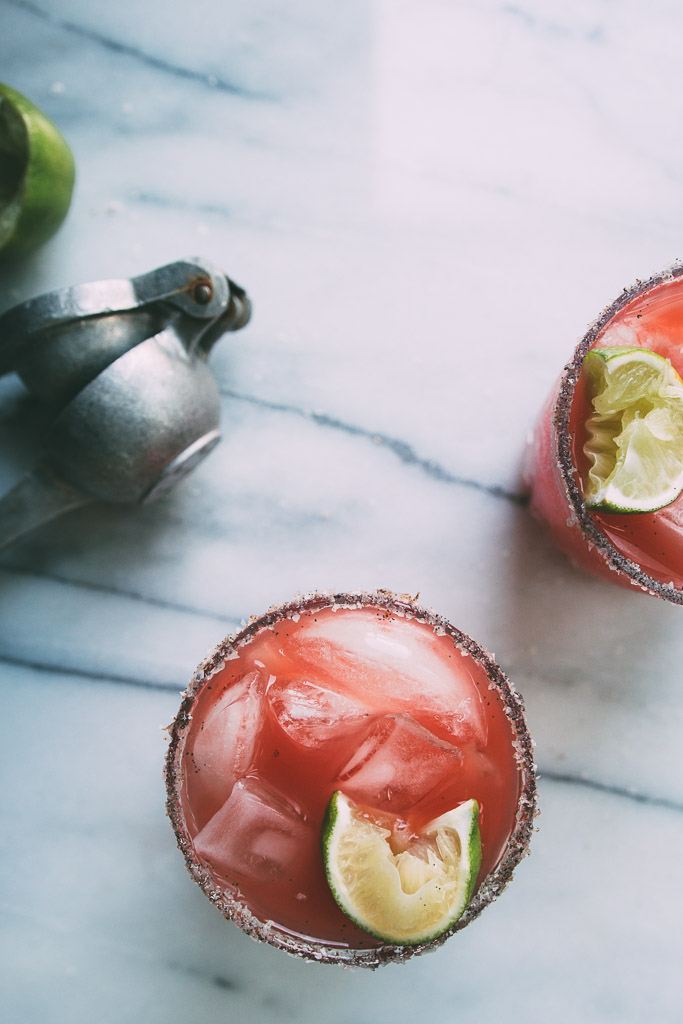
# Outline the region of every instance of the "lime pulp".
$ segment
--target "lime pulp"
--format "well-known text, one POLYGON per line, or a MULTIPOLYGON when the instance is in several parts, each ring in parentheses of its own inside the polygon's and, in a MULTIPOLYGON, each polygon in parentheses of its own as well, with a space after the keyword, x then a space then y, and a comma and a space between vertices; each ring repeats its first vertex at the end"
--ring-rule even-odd
POLYGON ((344 913, 361 928, 384 942, 396 945, 416 945, 431 941, 450 929, 461 917, 473 895, 481 862, 481 841, 478 822, 479 808, 476 800, 470 800, 453 808, 427 824, 405 848, 399 849, 387 820, 380 812, 362 811, 341 792, 336 791, 329 802, 321 836, 322 850, 326 877, 334 898, 344 913))
POLYGON ((584 450, 590 464, 584 491, 585 504, 589 509, 615 513, 641 513, 655 511, 673 502, 683 491, 683 382, 669 360, 645 348, 595 347, 587 353, 583 365, 594 410, 586 422, 588 437, 584 450))

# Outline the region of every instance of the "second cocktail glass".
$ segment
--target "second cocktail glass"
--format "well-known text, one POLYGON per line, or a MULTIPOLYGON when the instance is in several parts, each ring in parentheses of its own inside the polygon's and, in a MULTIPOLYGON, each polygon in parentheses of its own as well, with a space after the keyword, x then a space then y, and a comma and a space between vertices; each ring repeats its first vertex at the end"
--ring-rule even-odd
POLYGON ((404 959, 433 947, 473 919, 503 889, 528 846, 535 810, 535 780, 532 749, 520 697, 487 652, 441 617, 406 598, 382 592, 310 596, 273 609, 218 646, 194 675, 173 727, 167 763, 168 812, 191 874, 214 904, 247 933, 288 952, 314 960, 371 967, 404 959), (434 893, 434 879, 425 881, 443 854, 442 839, 454 840, 457 855, 463 836, 429 835, 429 825, 453 809, 475 807, 478 849, 464 912, 447 930, 419 943, 387 942, 357 925, 333 898, 321 837, 333 793, 341 794, 363 826, 379 827, 380 871, 404 902, 420 902, 420 893, 434 893), (417 856, 406 873, 401 851, 417 856))
MULTIPOLYGON (((586 368, 586 354, 597 351, 609 357, 609 350, 652 353, 670 364, 669 375, 674 378, 683 372, 683 265, 676 265, 625 290, 613 304, 604 311, 582 339, 550 399, 529 444, 524 475, 529 488, 531 512, 546 523, 555 542, 580 565, 625 586, 632 586, 675 603, 683 604, 683 495, 647 512, 627 512, 588 507, 585 499, 591 465, 586 444, 590 441, 589 420, 594 413, 586 368)), ((644 419, 654 404, 643 398, 640 410, 635 402, 629 415, 644 419)), ((674 413, 676 425, 682 423, 683 391, 669 400, 678 404, 674 413)), ((679 476, 683 469, 683 448, 678 437, 679 476)), ((675 448, 676 442, 665 436, 666 443, 675 448)), ((680 382, 668 390, 680 392, 680 382)), ((639 456, 636 450, 628 458, 639 456)))

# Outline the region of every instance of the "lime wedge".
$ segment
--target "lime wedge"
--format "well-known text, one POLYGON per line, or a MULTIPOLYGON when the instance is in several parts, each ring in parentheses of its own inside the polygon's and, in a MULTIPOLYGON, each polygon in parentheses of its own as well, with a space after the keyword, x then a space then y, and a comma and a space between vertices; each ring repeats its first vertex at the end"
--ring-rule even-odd
POLYGON ((74 182, 74 162, 70 148, 56 126, 28 99, 10 87, 0 83, 0 252, 2 256, 23 254, 37 248, 53 235, 61 224, 69 208, 74 182))
POLYGON ((592 348, 585 357, 583 365, 594 409, 586 424, 589 437, 583 449, 590 462, 584 497, 587 508, 606 512, 625 513, 652 512, 673 502, 683 491, 683 381, 667 359, 646 348, 592 348))
POLYGON ((321 836, 323 857, 327 880, 335 900, 346 915, 365 931, 387 943, 398 945, 415 945, 427 942, 446 932, 462 915, 474 891, 481 862, 481 848, 477 801, 469 800, 428 823, 405 849, 395 852, 391 829, 385 827, 387 820, 380 812, 364 812, 338 790, 329 802, 321 836))

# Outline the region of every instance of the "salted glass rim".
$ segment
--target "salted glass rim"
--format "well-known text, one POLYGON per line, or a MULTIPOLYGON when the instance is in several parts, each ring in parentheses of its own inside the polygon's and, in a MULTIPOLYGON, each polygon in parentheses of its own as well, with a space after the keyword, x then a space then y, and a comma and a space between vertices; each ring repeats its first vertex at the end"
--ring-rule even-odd
POLYGON ((565 367, 561 377, 553 414, 555 452, 565 490, 572 512, 585 540, 596 549, 610 569, 629 578, 632 584, 653 595, 677 604, 683 604, 683 591, 672 584, 663 583, 644 571, 640 565, 620 552, 591 515, 586 506, 578 484, 579 473, 573 458, 570 428, 570 417, 576 388, 586 354, 612 319, 634 300, 659 287, 673 282, 683 274, 683 261, 676 262, 644 281, 640 280, 622 291, 620 295, 590 326, 576 348, 572 359, 565 367))
POLYGON ((536 772, 532 741, 527 728, 522 698, 488 651, 431 609, 419 605, 411 597, 380 590, 372 592, 329 593, 317 592, 301 595, 291 601, 271 607, 264 615, 252 618, 238 633, 227 636, 199 665, 184 693, 178 714, 169 729, 170 744, 165 763, 166 809, 190 874, 217 908, 252 938, 263 941, 292 955, 319 962, 374 968, 389 962, 401 962, 438 946, 477 917, 507 886, 517 865, 527 853, 537 811, 536 794, 536 772), (506 714, 515 731, 514 748, 520 779, 520 789, 514 826, 501 859, 482 882, 462 917, 448 932, 429 942, 415 946, 382 945, 377 947, 354 949, 291 934, 273 922, 259 920, 237 895, 222 889, 196 855, 183 813, 180 796, 184 742, 190 726, 192 706, 209 677, 221 671, 239 648, 245 646, 263 629, 304 612, 335 608, 378 607, 431 626, 434 630, 451 637, 458 648, 466 652, 483 668, 502 700, 506 714))

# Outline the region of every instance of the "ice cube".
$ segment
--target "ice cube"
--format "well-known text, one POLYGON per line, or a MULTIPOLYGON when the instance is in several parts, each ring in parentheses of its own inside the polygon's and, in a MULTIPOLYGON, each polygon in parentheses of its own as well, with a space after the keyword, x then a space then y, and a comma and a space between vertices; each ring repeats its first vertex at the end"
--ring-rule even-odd
POLYGON ((249 776, 236 782, 228 799, 194 839, 195 850, 214 871, 232 882, 236 874, 258 881, 277 881, 285 877, 286 873, 301 854, 302 847, 311 841, 311 827, 297 809, 275 788, 255 776, 249 776))
POLYGON ((265 677, 257 670, 248 673, 229 688, 209 710, 194 736, 191 751, 191 760, 194 771, 194 783, 210 813, 214 813, 229 796, 236 781, 247 773, 251 766, 264 712, 265 677))
POLYGON ((310 678, 285 678, 277 681, 268 689, 268 699, 279 724, 291 739, 307 748, 318 748, 328 741, 341 737, 370 717, 371 711, 367 705, 332 689, 323 682, 314 680, 310 678))
POLYGON ((417 708, 430 714, 461 742, 473 741, 480 745, 485 744, 487 729, 484 704, 472 676, 467 659, 462 657, 449 638, 437 636, 429 625, 395 616, 387 616, 375 609, 343 609, 318 618, 288 641, 292 653, 307 664, 319 666, 333 681, 333 686, 370 705, 376 711, 395 711, 411 713, 417 708))
POLYGON ((458 748, 438 738, 408 715, 399 714, 381 717, 375 720, 355 753, 340 771, 338 778, 339 788, 347 795, 376 807, 390 806, 399 811, 409 808, 429 793, 449 774, 459 770, 464 756, 458 748))

